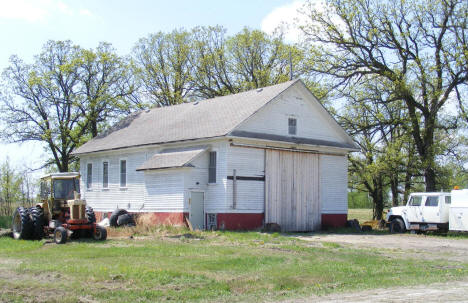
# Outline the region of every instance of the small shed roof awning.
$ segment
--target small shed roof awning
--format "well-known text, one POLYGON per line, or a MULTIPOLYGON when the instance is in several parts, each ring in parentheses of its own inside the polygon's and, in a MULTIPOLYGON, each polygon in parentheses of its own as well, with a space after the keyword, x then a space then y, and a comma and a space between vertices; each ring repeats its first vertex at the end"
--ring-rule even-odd
POLYGON ((195 148, 182 150, 181 149, 177 150, 164 150, 160 153, 156 154, 152 157, 146 161, 139 167, 135 170, 139 171, 152 170, 172 168, 189 167, 193 166, 190 163, 192 160, 207 149, 206 147, 199 147, 195 148))

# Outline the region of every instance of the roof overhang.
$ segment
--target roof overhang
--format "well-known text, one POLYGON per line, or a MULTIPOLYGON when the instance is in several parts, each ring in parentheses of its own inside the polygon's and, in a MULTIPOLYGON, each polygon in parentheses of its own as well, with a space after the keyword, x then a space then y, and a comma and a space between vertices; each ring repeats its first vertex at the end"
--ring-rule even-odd
POLYGON ((189 149, 168 149, 164 150, 157 154, 156 154, 146 161, 139 167, 135 171, 145 171, 165 169, 178 168, 189 167, 193 167, 190 163, 191 161, 207 150, 207 146, 197 147, 193 147, 189 149))
POLYGON ((287 136, 278 135, 252 132, 244 131, 234 131, 229 134, 230 137, 246 138, 262 140, 275 141, 289 143, 322 147, 330 147, 342 149, 349 151, 360 151, 355 144, 335 142, 331 141, 322 140, 307 138, 287 136))

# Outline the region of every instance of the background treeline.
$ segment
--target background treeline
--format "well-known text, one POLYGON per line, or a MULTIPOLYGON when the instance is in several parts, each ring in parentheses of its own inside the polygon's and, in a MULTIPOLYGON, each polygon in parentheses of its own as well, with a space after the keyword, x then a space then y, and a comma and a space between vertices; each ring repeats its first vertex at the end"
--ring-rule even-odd
POLYGON ((165 106, 230 94, 283 82, 289 80, 292 66, 294 78, 301 78, 355 140, 361 150, 349 156, 350 205, 366 205, 371 201, 376 219, 380 217, 385 204, 398 205, 413 190, 449 190, 454 184, 468 187, 465 165, 467 159, 465 134, 468 116, 465 110, 468 78, 468 5, 466 1, 439 1, 419 0, 408 3, 403 1, 333 0, 318 8, 313 1, 307 2, 301 12, 305 21, 300 25, 302 40, 296 44, 286 43, 281 33, 270 35, 258 30, 244 29, 235 35, 228 35, 223 27, 197 27, 191 30, 179 29, 169 33, 159 32, 138 40, 129 55, 120 57, 109 43, 102 43, 94 49, 84 49, 68 41, 48 41, 32 63, 26 63, 14 55, 2 76, 1 101, 2 137, 10 142, 39 141, 50 151, 51 158, 44 164, 61 171, 76 170, 76 160, 71 154, 76 148, 129 113, 154 106, 165 106))

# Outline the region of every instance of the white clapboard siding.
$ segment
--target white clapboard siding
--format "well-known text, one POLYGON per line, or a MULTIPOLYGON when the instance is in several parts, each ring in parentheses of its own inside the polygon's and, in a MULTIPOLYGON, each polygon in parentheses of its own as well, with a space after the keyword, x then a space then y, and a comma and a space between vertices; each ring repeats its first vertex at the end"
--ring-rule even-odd
POLYGON ((213 143, 211 147, 211 151, 217 151, 217 164, 216 179, 216 183, 211 184, 207 184, 205 194, 205 213, 217 213, 226 212, 228 206, 226 200, 227 172, 227 153, 228 141, 219 141, 218 143, 213 143))
POLYGON ((297 118, 297 133, 294 137, 299 137, 339 142, 343 143, 348 140, 340 129, 337 129, 336 123, 328 115, 319 103, 310 96, 306 96, 302 90, 295 86, 284 93, 275 100, 269 103, 246 121, 236 128, 236 130, 278 135, 289 136, 288 131, 288 117, 297 118))
POLYGON ((171 170, 158 170, 145 172, 145 196, 144 209, 147 211, 172 212, 180 212, 184 211, 184 173, 183 169, 173 169, 171 170))
POLYGON ((348 202, 347 201, 347 156, 320 155, 320 194, 322 209, 322 213, 337 214, 346 214, 348 202))
POLYGON ((145 161, 147 156, 145 151, 132 153, 112 154, 111 153, 92 157, 82 156, 80 160, 81 186, 81 190, 82 196, 86 199, 88 204, 93 207, 97 211, 111 211, 117 208, 123 208, 132 211, 142 211, 144 200, 144 174, 135 170, 145 161), (127 160, 127 186, 123 188, 120 187, 120 160, 127 160), (109 162, 109 171, 108 188, 103 188, 103 161, 109 162), (87 172, 87 163, 93 163, 92 186, 91 190, 86 188, 87 172))
MULTIPOLYGON (((236 207, 234 210, 233 205, 233 180, 227 180, 226 197, 230 212, 245 212, 260 213, 264 211, 264 181, 250 180, 237 180, 236 207)), ((236 175, 244 177, 264 177, 264 163, 265 151, 264 149, 240 147, 230 146, 228 150, 227 164, 228 168, 227 176, 233 176, 233 170, 236 169, 236 175)))
POLYGON ((285 151, 266 150, 266 200, 265 223, 276 223, 280 225, 282 231, 310 231, 320 228, 320 212, 318 166, 318 155, 309 153, 305 153, 285 151))

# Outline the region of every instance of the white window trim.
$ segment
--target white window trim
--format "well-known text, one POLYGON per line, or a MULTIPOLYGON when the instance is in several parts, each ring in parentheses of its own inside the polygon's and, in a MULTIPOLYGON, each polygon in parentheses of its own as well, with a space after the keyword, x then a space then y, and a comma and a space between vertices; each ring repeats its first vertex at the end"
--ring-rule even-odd
POLYGON ((217 185, 219 180, 218 172, 219 170, 219 152, 217 148, 213 148, 208 151, 208 180, 207 185, 210 186, 217 185), (210 167, 209 166, 210 156, 210 152, 216 152, 216 165, 215 182, 211 183, 209 181, 209 171, 210 167))
POLYGON ((101 187, 103 191, 108 191, 110 187, 109 184, 110 186, 110 160, 108 159, 102 159, 101 164, 101 179, 102 185, 101 187), (104 187, 104 165, 103 165, 106 161, 108 165, 107 183, 107 187, 104 187))
POLYGON ((288 135, 293 136, 297 136, 298 134, 298 120, 300 120, 296 117, 298 116, 292 115, 288 115, 288 119, 287 130, 288 135), (295 134, 291 134, 289 131, 289 119, 295 119, 296 123, 295 128, 295 134))
POLYGON ((86 161, 86 166, 85 170, 86 176, 86 183, 85 185, 86 191, 91 191, 93 190, 93 186, 94 182, 93 183, 94 167, 94 163, 89 161, 87 163, 86 161), (88 165, 91 164, 91 182, 89 188, 88 185, 88 165))
POLYGON ((118 177, 119 183, 119 188, 123 190, 127 189, 128 187, 128 159, 126 158, 119 158, 118 173, 119 179, 118 177), (126 174, 125 172, 126 178, 126 185, 124 186, 120 185, 122 184, 121 179, 121 161, 126 161, 126 174))

